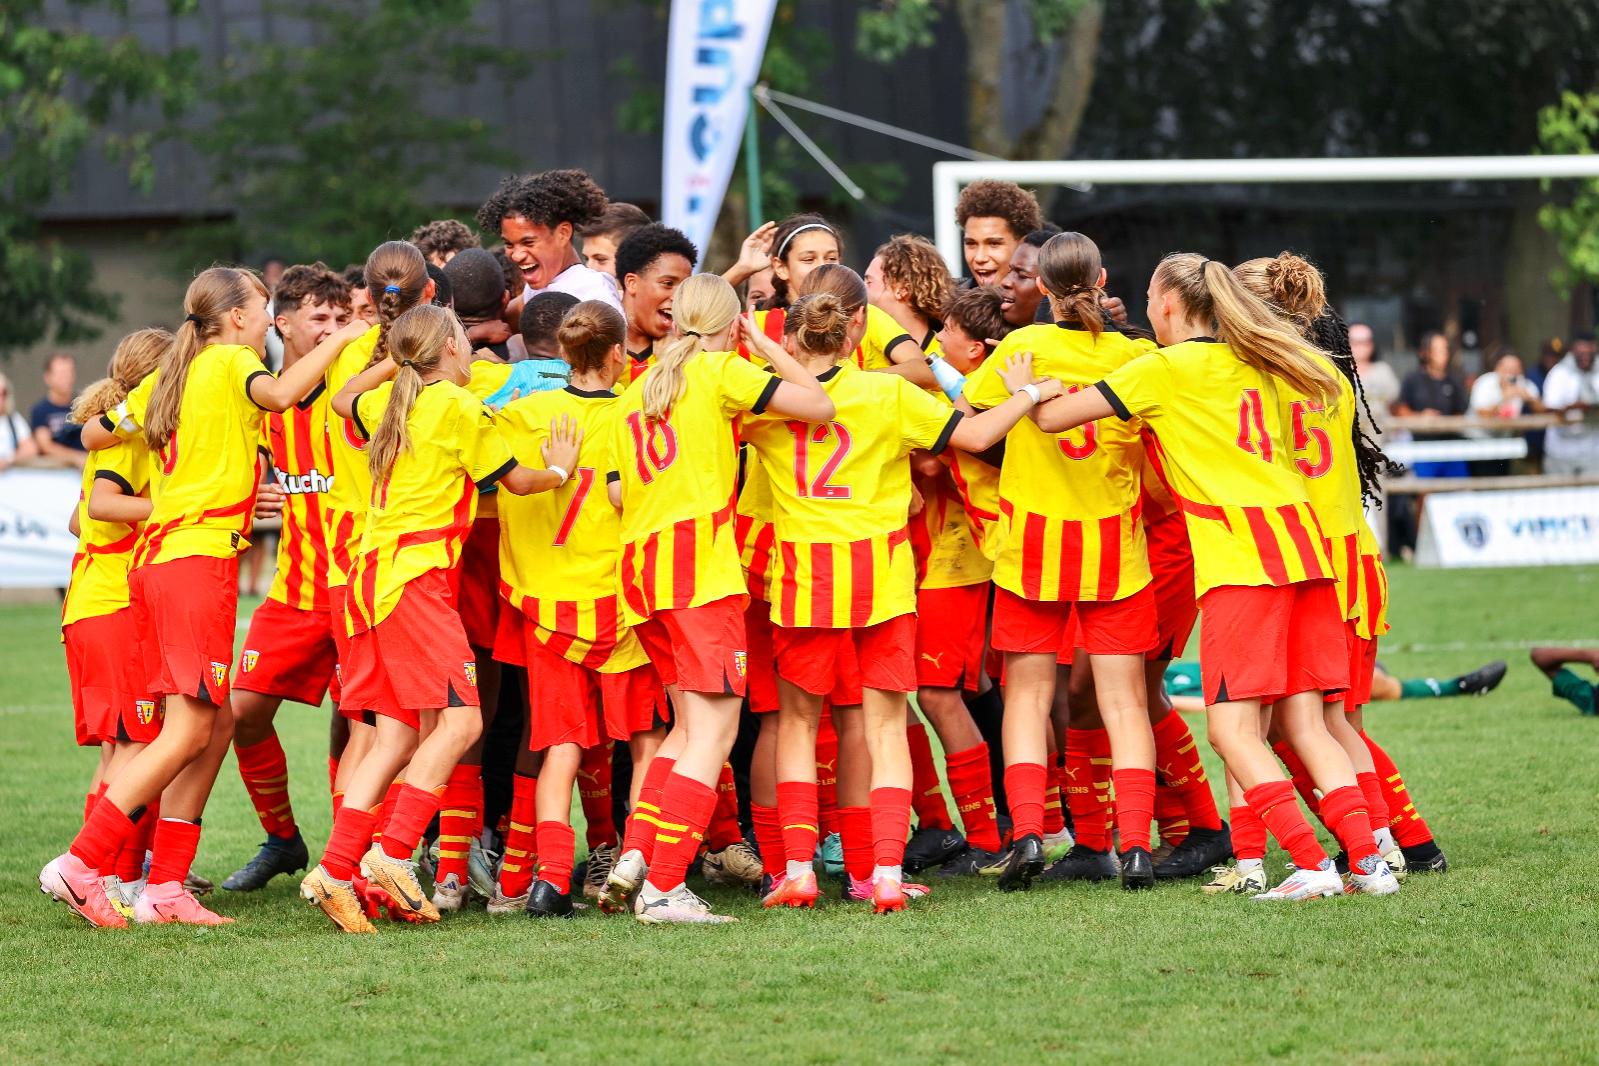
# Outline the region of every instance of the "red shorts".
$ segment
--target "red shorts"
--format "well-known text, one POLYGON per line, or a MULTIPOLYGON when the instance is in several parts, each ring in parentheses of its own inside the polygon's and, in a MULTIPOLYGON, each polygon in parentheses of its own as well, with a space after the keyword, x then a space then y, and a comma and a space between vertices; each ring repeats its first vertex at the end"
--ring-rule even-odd
POLYGON ((162 719, 160 700, 147 695, 137 654, 138 638, 131 606, 109 614, 83 618, 63 628, 64 646, 73 699, 76 741, 82 747, 117 741, 147 743, 159 733, 162 719))
POLYGON ((747 691, 751 713, 761 714, 773 712, 779 709, 779 695, 775 665, 774 636, 775 624, 770 620, 770 603, 752 597, 746 610, 746 631, 748 648, 747 665, 747 691))
MULTIPOLYGON (((341 694, 344 680, 344 664, 349 661, 351 638, 349 634, 349 621, 346 613, 347 593, 347 585, 330 586, 328 590, 328 599, 331 631, 334 640, 336 659, 334 670, 335 680, 340 684, 341 694)), ((340 707, 344 702, 341 697, 340 707)))
POLYGON ((524 614, 502 598, 498 612, 497 628, 493 648, 493 658, 504 664, 521 667, 527 667, 526 650, 524 644, 524 614))
POLYGON ((391 613, 374 627, 352 637, 349 656, 345 663, 342 709, 352 718, 367 710, 398 720, 414 728, 420 728, 420 711, 479 705, 474 657, 457 614, 451 606, 447 576, 443 570, 432 570, 409 583, 391 613))
POLYGON ((957 689, 977 693, 982 669, 987 626, 989 585, 985 582, 961 587, 919 590, 917 596, 916 674, 919 687, 957 689))
POLYGON ((1157 615, 1158 645, 1147 657, 1153 661, 1165 661, 1180 658, 1196 623, 1198 612, 1195 590, 1194 561, 1185 523, 1181 515, 1174 514, 1145 524, 1145 528, 1157 615))
POLYGON ((775 627, 773 640, 779 677, 814 695, 829 696, 834 706, 859 706, 862 688, 909 693, 918 688, 915 654, 916 638, 916 615, 907 613, 864 628, 842 629, 775 627))
POLYGON ((1334 581, 1325 580, 1278 586, 1220 586, 1206 592, 1201 603, 1201 668, 1206 704, 1244 700, 1275 701, 1289 695, 1309 691, 1336 692, 1349 688, 1349 658, 1346 631, 1334 581))
POLYGON ((530 712, 529 749, 538 752, 559 744, 574 744, 588 749, 608 740, 625 741, 636 734, 669 724, 665 692, 653 667, 647 664, 619 673, 603 674, 557 655, 533 635, 534 627, 526 626, 526 650, 530 712))
POLYGON ((229 665, 234 657, 239 559, 190 556, 135 568, 129 575, 130 598, 143 674, 135 676, 152 696, 183 695, 220 705, 229 695, 229 665))
POLYGON ((745 625, 745 606, 749 598, 745 593, 726 597, 696 607, 660 610, 635 629, 663 684, 694 692, 743 697, 745 693, 748 656, 745 625))
POLYGON ((1352 713, 1371 702, 1373 682, 1377 657, 1377 638, 1360 637, 1356 632, 1356 622, 1345 621, 1349 674, 1349 688, 1342 696, 1346 713, 1352 713))
POLYGON ((300 610, 268 598, 254 611, 238 662, 235 689, 275 697, 318 708, 331 688, 335 705, 339 702, 339 683, 336 674, 337 652, 332 611, 300 610))
POLYGON ((1031 601, 1002 588, 996 589, 991 643, 996 650, 1012 653, 1056 655, 1060 661, 1069 662, 1074 648, 1079 646, 1096 655, 1144 655, 1157 647, 1159 637, 1154 594, 1150 585, 1126 597, 1110 601, 1031 601))
POLYGON ((478 516, 463 545, 459 568, 453 579, 456 606, 470 646, 477 648, 494 648, 498 628, 499 596, 499 557, 498 552, 500 525, 497 516, 478 516))

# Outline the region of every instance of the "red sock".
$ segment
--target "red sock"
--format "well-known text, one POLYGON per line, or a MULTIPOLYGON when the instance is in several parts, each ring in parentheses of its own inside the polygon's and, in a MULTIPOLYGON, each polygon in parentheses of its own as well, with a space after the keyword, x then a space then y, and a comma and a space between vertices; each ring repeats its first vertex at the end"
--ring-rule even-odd
POLYGON ((1112 771, 1116 798, 1116 813, 1120 847, 1124 850, 1136 847, 1150 850, 1150 832, 1155 796, 1155 775, 1153 770, 1138 768, 1125 768, 1112 771))
POLYGON ((96 804, 104 795, 108 787, 107 782, 101 782, 94 791, 86 793, 83 820, 86 824, 96 804))
POLYGON ((867 807, 842 807, 838 809, 841 842, 846 872, 852 878, 858 881, 868 880, 872 872, 874 852, 874 834, 871 809, 867 807))
POLYGON ((919 720, 906 727, 913 775, 912 794, 918 829, 954 829, 947 806, 932 753, 931 743, 924 725, 919 720))
POLYGON ((770 807, 752 803, 751 812, 757 846, 761 856, 764 873, 775 878, 781 877, 785 871, 785 837, 777 806, 770 807))
POLYGON ((816 756, 819 805, 819 832, 824 835, 842 832, 837 794, 838 736, 829 712, 824 712, 818 731, 816 756))
POLYGON ((539 879, 550 883, 563 894, 570 894, 572 873, 575 860, 575 831, 569 824, 555 821, 539 821, 536 827, 536 835, 539 879))
POLYGON ((1189 833, 1190 825, 1182 798, 1162 777, 1157 776, 1154 806, 1154 817, 1159 829, 1161 846, 1180 844, 1189 833))
POLYGON ((1061 832, 1065 827, 1064 783, 1065 777, 1064 765, 1055 765, 1056 761, 1052 755, 1046 768, 1047 774, 1043 813, 1043 833, 1052 835, 1061 832))
POLYGON ((716 785, 717 799, 705 831, 705 843, 710 851, 720 851, 743 839, 743 832, 738 819, 738 801, 734 774, 730 763, 724 763, 716 785))
POLYGON ((815 783, 803 781, 777 782, 777 809, 781 830, 784 859, 788 862, 810 863, 814 858, 818 836, 819 805, 818 788, 815 783))
POLYGON ((1374 833, 1379 829, 1386 828, 1386 796, 1380 780, 1375 772, 1357 772, 1357 781, 1366 802, 1368 818, 1374 833))
POLYGON ((901 866, 909 831, 912 796, 910 790, 894 787, 878 787, 870 791, 870 815, 873 839, 873 866, 901 866))
POLYGON ((962 821, 964 833, 971 846, 990 852, 998 852, 1001 846, 997 823, 997 814, 992 785, 988 746, 983 742, 973 747, 947 756, 946 765, 950 788, 962 821))
POLYGON ((511 803, 504 841, 504 853, 499 875, 499 891, 506 897, 520 896, 529 890, 534 874, 533 857, 535 850, 535 808, 536 777, 513 773, 511 803))
POLYGON ((1322 817, 1347 854, 1352 869, 1364 860, 1378 854, 1366 807, 1366 799, 1359 785, 1336 788, 1323 797, 1321 807, 1322 817))
POLYGON ((590 853, 601 847, 615 847, 618 842, 612 811, 613 743, 608 741, 591 748, 583 749, 578 774, 578 790, 586 826, 586 843, 590 853))
POLYGON ((263 829, 271 836, 292 837, 296 830, 288 789, 288 771, 285 754, 275 731, 255 744, 235 747, 239 772, 263 829))
POLYGON ((330 754, 328 757, 328 776, 330 793, 338 794, 336 787, 336 781, 339 762, 338 758, 330 754))
POLYGON ((1283 764, 1289 775, 1294 788, 1311 813, 1320 816, 1319 800, 1316 794, 1313 780, 1307 768, 1287 741, 1279 740, 1271 747, 1283 764))
POLYGON ((1260 819, 1297 867, 1309 869, 1317 867, 1328 858, 1316 838, 1315 832, 1296 804, 1293 786, 1287 781, 1269 781, 1246 790, 1245 799, 1251 809, 1258 813, 1260 819))
POLYGON ((381 846, 385 854, 394 859, 408 860, 413 857, 428 825, 441 806, 441 797, 433 791, 421 789, 409 784, 402 784, 392 810, 389 814, 387 824, 383 826, 381 846))
POLYGON ((434 880, 441 882, 453 874, 459 884, 466 884, 473 821, 482 815, 473 809, 474 794, 481 791, 481 766, 461 763, 452 770, 444 788, 439 807, 438 862, 434 880))
POLYGON ((1005 767, 1004 781, 1012 822, 1012 839, 1019 839, 1028 835, 1042 836, 1044 827, 1044 811, 1047 770, 1041 763, 1017 763, 1005 767))
MULTIPOLYGON (((134 833, 135 823, 111 801, 102 797, 94 806, 89 816, 69 846, 69 851, 87 866, 97 870, 110 870, 126 840, 134 833)), ((151 817, 147 810, 142 817, 151 817)))
POLYGON ((714 788, 674 772, 667 780, 663 790, 653 858, 650 864, 649 883, 659 891, 668 892, 680 886, 704 839, 704 834, 717 802, 717 794, 714 788))
POLYGON ((358 871, 359 860, 370 847, 377 815, 373 811, 344 806, 335 814, 331 833, 320 863, 330 876, 337 880, 350 881, 358 871))
POLYGON ((379 814, 374 825, 373 843, 377 843, 381 841, 385 828, 389 821, 399 796, 405 786, 403 780, 396 780, 388 786, 381 804, 379 814))
MULTIPOLYGON (((1156 762, 1166 783, 1181 800, 1189 827, 1214 831, 1221 827, 1219 812, 1193 736, 1182 715, 1173 710, 1153 726, 1156 749, 1156 762)), ((1162 843, 1167 843, 1167 833, 1162 829, 1162 843)))
POLYGON ((158 885, 173 882, 182 883, 191 869, 201 835, 201 828, 198 823, 162 817, 154 828, 151 865, 148 880, 149 885, 158 885))
POLYGON ((639 790, 637 803, 626 823, 622 851, 639 850, 647 865, 652 857, 661 809, 662 791, 675 766, 675 758, 656 755, 649 764, 639 790))
POLYGON ((1385 809, 1388 826, 1401 846, 1412 847, 1428 843, 1434 840, 1429 827, 1415 807, 1397 766, 1384 750, 1363 731, 1361 736, 1373 758, 1377 775, 1384 788, 1385 807, 1376 808, 1372 816, 1374 820, 1380 819, 1385 809))
POLYGON ((138 821, 115 858, 115 874, 125 883, 132 883, 143 877, 143 866, 146 853, 153 843, 155 825, 159 820, 159 803, 150 805, 145 816, 138 821))
POLYGON ((1098 851, 1108 850, 1105 803, 1109 796, 1097 787, 1097 769, 1095 759, 1101 737, 1108 759, 1108 735, 1104 730, 1068 729, 1064 749, 1067 784, 1065 799, 1073 818, 1075 840, 1079 844, 1098 851))
POLYGON ((1230 807, 1230 835, 1235 858, 1239 860, 1260 860, 1264 858, 1267 846, 1267 832, 1266 827, 1254 810, 1247 805, 1230 807))

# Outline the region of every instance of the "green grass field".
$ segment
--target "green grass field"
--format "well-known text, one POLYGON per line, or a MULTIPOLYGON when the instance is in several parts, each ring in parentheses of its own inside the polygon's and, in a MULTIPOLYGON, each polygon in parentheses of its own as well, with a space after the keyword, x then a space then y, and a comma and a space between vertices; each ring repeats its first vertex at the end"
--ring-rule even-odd
MULTIPOLYGON (((1597 723, 1552 698, 1523 651, 1530 643, 1599 643, 1599 574, 1575 568, 1446 573, 1399 569, 1393 575, 1395 627, 1382 658, 1398 674, 1446 676, 1502 656, 1513 669, 1491 697, 1378 705, 1367 723, 1395 757, 1455 868, 1443 877, 1409 880, 1400 895, 1270 907, 1238 898, 1206 898, 1188 884, 1130 897, 1113 886, 1048 886, 1010 896, 978 884, 944 885, 910 913, 880 918, 835 901, 814 913, 762 913, 753 896, 713 896, 745 920, 719 929, 652 929, 592 912, 555 925, 472 913, 430 928, 384 927, 376 938, 341 937, 280 878, 261 894, 210 900, 239 924, 215 931, 173 927, 95 931, 36 891, 36 872, 74 833, 93 757, 74 750, 63 660, 50 607, 0 608, 0 841, 1 1060, 95 1062, 161 1059, 392 1061, 408 1058, 611 1062, 1118 1061, 1494 1062, 1599 1060, 1599 889, 1597 723)), ((329 828, 325 783, 326 714, 293 708, 281 717, 298 815, 315 850, 329 828)), ((230 759, 211 803, 196 869, 218 880, 252 853, 261 835, 230 759)))

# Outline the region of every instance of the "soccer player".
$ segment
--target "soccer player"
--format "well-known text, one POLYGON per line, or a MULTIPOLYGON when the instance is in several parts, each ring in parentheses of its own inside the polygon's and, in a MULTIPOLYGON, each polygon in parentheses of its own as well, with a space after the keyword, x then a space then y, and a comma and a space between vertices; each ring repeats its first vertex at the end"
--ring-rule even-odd
POLYGON ((684 876, 697 851, 718 796, 714 787, 732 745, 745 686, 747 652, 743 620, 745 585, 731 523, 738 457, 728 428, 740 414, 769 410, 809 423, 830 419, 834 406, 814 378, 779 351, 776 378, 737 356, 739 303, 732 286, 718 276, 701 274, 682 283, 673 296, 674 336, 622 397, 613 454, 619 468, 607 475, 622 509, 621 579, 626 620, 637 625, 653 664, 672 693, 674 728, 650 766, 634 768, 644 776, 633 818, 647 815, 657 827, 651 855, 626 846, 611 874, 601 905, 615 911, 636 888, 635 914, 643 923, 724 921, 684 885, 684 876))
POLYGON ((470 380, 471 347, 459 322, 449 310, 422 303, 396 318, 383 337, 386 361, 357 374, 333 399, 333 409, 367 440, 373 495, 351 579, 347 610, 351 639, 344 677, 348 703, 376 714, 376 740, 353 774, 322 860, 301 883, 300 894, 347 933, 374 932, 351 882, 357 870, 406 921, 435 922, 440 913, 418 884, 413 856, 429 822, 440 809, 440 795, 459 759, 476 740, 482 728, 473 653, 451 600, 447 572, 457 564, 481 488, 495 483, 516 494, 553 491, 567 480, 578 456, 578 436, 568 425, 554 429, 545 454, 547 469, 529 470, 512 457, 490 411, 463 386, 470 380), (371 845, 378 802, 403 766, 407 776, 389 811, 380 844, 371 845), (432 721, 431 731, 422 739, 424 717, 432 721))
POLYGON ((866 368, 890 370, 929 390, 937 387, 926 357, 936 350, 942 307, 952 285, 947 267, 931 242, 917 236, 901 234, 878 248, 864 275, 871 306, 887 315, 869 315, 862 349, 880 351, 888 363, 866 368))
POLYGON ((527 357, 525 361, 535 364, 537 391, 563 388, 571 369, 563 359, 556 334, 564 317, 580 300, 568 293, 551 291, 539 294, 525 304, 519 317, 519 331, 527 357))
POLYGON ((569 293, 581 299, 599 299, 621 309, 620 294, 614 275, 585 266, 572 242, 577 230, 598 220, 608 205, 604 191, 584 172, 575 168, 506 179, 481 207, 476 218, 482 231, 500 234, 508 256, 520 270, 524 282, 523 303, 546 289, 569 293))
POLYGON ((183 886, 200 837, 199 819, 231 737, 231 715, 217 713, 227 698, 236 621, 238 561, 258 484, 256 457, 263 411, 284 411, 311 392, 337 350, 332 339, 276 378, 260 363, 268 320, 268 295, 258 277, 246 270, 218 267, 205 270, 191 283, 185 297, 186 319, 156 372, 142 381, 123 404, 84 428, 84 444, 92 451, 139 432, 160 459, 151 514, 140 532, 129 588, 147 691, 166 702, 161 733, 117 775, 66 852, 46 865, 39 880, 42 888, 97 926, 126 925, 106 897, 98 871, 114 859, 158 796, 162 804, 148 880, 135 908, 135 920, 214 925, 230 921, 206 909, 183 886))
POLYGON ((596 221, 578 230, 582 240, 582 253, 586 267, 601 273, 616 275, 615 258, 617 249, 631 232, 651 222, 649 216, 635 205, 623 202, 609 202, 596 221))
POLYGON ((1595 699, 1599 688, 1569 668, 1570 664, 1587 664, 1591 669, 1599 670, 1599 650, 1552 647, 1539 647, 1531 650, 1530 658, 1533 664, 1552 680, 1552 695, 1570 702, 1584 717, 1599 714, 1599 701, 1595 699))
POLYGON ((508 342, 512 332, 502 319, 508 299, 503 272, 492 254, 480 248, 467 248, 455 255, 442 269, 450 287, 453 308, 465 327, 478 352, 487 350, 503 363, 512 360, 508 342))
POLYGON ((411 233, 410 241, 434 267, 443 268, 462 250, 480 248, 480 239, 466 225, 455 219, 445 219, 427 222, 411 233))
MULTIPOLYGON (((329 547, 323 500, 335 475, 328 436, 328 392, 320 386, 285 412, 266 415, 264 449, 269 466, 267 479, 283 491, 286 500, 274 579, 266 600, 254 611, 239 659, 230 707, 234 723, 234 748, 239 771, 266 836, 255 858, 223 881, 224 890, 256 891, 278 874, 303 870, 310 859, 291 807, 286 757, 273 723, 284 699, 317 708, 331 689, 338 703, 337 651, 328 596, 329 547)), ((274 325, 283 341, 284 369, 288 369, 350 323, 349 288, 343 278, 317 263, 287 268, 274 291, 274 325)), ((328 757, 335 762, 341 752, 332 749, 328 757)))
POLYGON ((973 285, 998 285, 1005 275, 1016 248, 1028 234, 1041 228, 1042 213, 1036 198, 1016 184, 1006 181, 984 179, 963 187, 957 202, 956 217, 962 232, 963 256, 973 285))
POLYGON ((1038 250, 1060 230, 1050 227, 1030 231, 1015 248, 998 285, 1004 296, 1002 311, 1006 322, 1015 329, 1041 321, 1050 321, 1050 307, 1038 282, 1038 250))
POLYGON ((622 308, 627 324, 626 346, 630 365, 628 383, 638 378, 653 360, 656 346, 672 333, 672 293, 693 273, 698 257, 696 247, 679 231, 658 223, 651 223, 631 229, 616 249, 614 259, 615 274, 622 288, 622 308))
POLYGON ((1336 375, 1221 265, 1194 253, 1172 253, 1163 259, 1149 282, 1149 318, 1163 349, 1123 365, 1095 386, 1052 402, 1036 413, 1040 429, 1058 433, 1107 417, 1142 418, 1155 437, 1159 465, 1182 506, 1192 542, 1201 610, 1201 646, 1210 740, 1244 790, 1248 805, 1289 853, 1296 869, 1285 881, 1255 899, 1290 900, 1343 894, 1343 881, 1296 804, 1293 787, 1284 777, 1260 735, 1260 706, 1268 701, 1323 794, 1322 811, 1351 857, 1351 880, 1358 891, 1388 895, 1399 886, 1377 851, 1363 796, 1347 755, 1327 731, 1322 712, 1323 692, 1348 687, 1348 666, 1331 562, 1294 462, 1291 435, 1276 404, 1264 400, 1283 386, 1325 404, 1338 395, 1336 375))
MULTIPOLYGON (((1447 698, 1485 695, 1498 687, 1507 672, 1507 664, 1502 660, 1495 660, 1464 674, 1448 678, 1427 677, 1400 679, 1389 673, 1380 662, 1374 665, 1372 683, 1372 702, 1447 698)), ((1192 660, 1177 660, 1166 665, 1165 684, 1175 709, 1184 713, 1204 711, 1199 662, 1192 660)), ((1585 662, 1585 658, 1575 657, 1568 661, 1585 662)))

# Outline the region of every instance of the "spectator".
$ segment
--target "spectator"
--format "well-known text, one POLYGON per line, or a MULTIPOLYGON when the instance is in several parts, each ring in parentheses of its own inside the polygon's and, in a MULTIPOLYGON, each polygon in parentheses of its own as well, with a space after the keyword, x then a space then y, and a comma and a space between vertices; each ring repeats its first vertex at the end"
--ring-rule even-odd
POLYGON ((74 357, 66 353, 56 353, 49 358, 44 369, 43 380, 47 394, 33 406, 30 418, 30 426, 39 454, 81 467, 87 454, 81 446, 81 427, 68 420, 75 395, 76 363, 74 357))
POLYGON ((1470 392, 1469 407, 1471 411, 1484 418, 1513 418, 1527 412, 1542 411, 1539 389, 1525 377, 1522 359, 1514 351, 1504 351, 1496 360, 1490 373, 1483 374, 1474 384, 1470 392))
POLYGON ((261 280, 270 292, 274 290, 285 272, 287 265, 283 259, 273 256, 269 256, 263 262, 261 270, 261 280))
MULTIPOLYGON (((1442 333, 1431 331, 1424 335, 1418 349, 1419 367, 1403 379, 1395 412, 1400 415, 1460 416, 1467 412, 1468 391, 1453 364, 1453 355, 1448 340, 1442 333)), ((1417 462, 1414 467, 1417 477, 1466 477, 1469 469, 1463 459, 1437 462, 1417 462)), ((1450 432, 1434 433, 1419 432, 1412 434, 1416 440, 1450 439, 1456 435, 1450 432)))
POLYGON ((1391 365, 1384 360, 1375 343, 1373 331, 1369 325, 1357 322, 1349 325, 1348 340, 1370 412, 1363 409, 1359 414, 1365 431, 1373 437, 1385 431, 1389 417, 1400 395, 1400 382, 1391 365))
POLYGON ((1548 372, 1561 360, 1565 350, 1563 339, 1556 336, 1545 340, 1541 346, 1537 363, 1527 373, 1529 380, 1542 392, 1548 372))
POLYGON ((1599 369, 1595 368, 1596 342, 1593 332, 1585 331, 1574 336, 1568 354, 1548 372, 1543 388, 1543 402, 1549 410, 1563 415, 1568 424, 1546 430, 1544 469, 1546 473, 1571 474, 1587 474, 1599 472, 1599 428, 1584 423, 1584 415, 1599 402, 1599 369))
POLYGON ((0 473, 7 469, 16 461, 38 456, 38 450, 26 420, 14 410, 14 393, 9 378, 0 372, 0 473))

